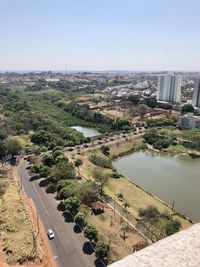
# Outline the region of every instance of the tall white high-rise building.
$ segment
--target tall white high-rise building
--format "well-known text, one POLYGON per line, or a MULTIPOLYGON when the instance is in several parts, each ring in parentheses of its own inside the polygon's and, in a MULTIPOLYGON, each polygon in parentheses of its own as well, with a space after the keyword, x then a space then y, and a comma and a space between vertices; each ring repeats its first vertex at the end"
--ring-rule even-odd
POLYGON ((195 107, 200 108, 200 79, 196 79, 194 87, 194 89, 192 101, 192 105, 195 107))
POLYGON ((164 75, 160 75, 158 78, 158 85, 157 100, 160 101, 177 103, 180 102, 181 88, 181 83, 182 77, 178 75, 168 74, 164 75))

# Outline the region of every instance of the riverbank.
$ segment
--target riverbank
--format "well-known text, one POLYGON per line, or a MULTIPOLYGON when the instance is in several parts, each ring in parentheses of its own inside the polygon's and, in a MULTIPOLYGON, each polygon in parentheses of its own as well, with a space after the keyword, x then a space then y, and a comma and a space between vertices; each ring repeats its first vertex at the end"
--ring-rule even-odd
MULTIPOLYGON (((157 207, 161 212, 167 211, 175 218, 180 220, 183 228, 184 229, 188 227, 193 223, 190 219, 185 216, 180 214, 175 211, 167 204, 149 192, 146 191, 135 183, 126 178, 119 174, 118 177, 120 178, 110 178, 108 184, 104 188, 105 192, 115 200, 118 204, 123 205, 122 201, 127 201, 130 205, 127 212, 131 213, 137 220, 139 217, 139 211, 141 208, 145 208, 150 205, 157 207), (118 196, 123 195, 123 200, 118 196)), ((116 170, 105 168, 95 166, 94 164, 90 162, 89 158, 92 153, 95 153, 99 156, 107 158, 103 154, 100 149, 90 149, 90 150, 77 153, 70 153, 69 161, 73 161, 78 158, 82 158, 83 164, 80 168, 80 172, 87 178, 93 179, 93 173, 94 169, 98 169, 100 172, 113 177, 114 172, 116 175, 116 170)), ((110 150, 110 157, 115 158, 130 152, 130 146, 132 152, 134 148, 139 147, 143 143, 141 137, 136 139, 127 141, 125 140, 122 142, 116 142, 109 146, 110 150)))

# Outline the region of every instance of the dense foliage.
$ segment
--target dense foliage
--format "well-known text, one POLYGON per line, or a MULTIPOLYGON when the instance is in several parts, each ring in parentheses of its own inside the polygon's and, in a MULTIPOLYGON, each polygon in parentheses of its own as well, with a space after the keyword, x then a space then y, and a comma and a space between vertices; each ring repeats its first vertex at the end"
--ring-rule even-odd
POLYGON ((112 163, 110 159, 106 158, 104 158, 95 154, 92 154, 89 158, 90 161, 97 166, 99 166, 105 168, 112 168, 112 163))
POLYGON ((165 237, 173 234, 177 232, 181 229, 181 224, 179 220, 175 219, 173 219, 172 215, 168 212, 164 211, 166 212, 161 213, 156 207, 152 206, 148 206, 147 208, 139 210, 139 215, 141 218, 138 222, 138 226, 141 227, 148 237, 154 242, 155 242, 165 237))
POLYGON ((171 145, 175 145, 176 143, 175 138, 176 137, 170 136, 159 134, 155 128, 150 128, 145 132, 144 137, 145 141, 149 144, 154 146, 153 147, 160 150, 160 149, 164 148, 168 148, 170 144, 171 145))

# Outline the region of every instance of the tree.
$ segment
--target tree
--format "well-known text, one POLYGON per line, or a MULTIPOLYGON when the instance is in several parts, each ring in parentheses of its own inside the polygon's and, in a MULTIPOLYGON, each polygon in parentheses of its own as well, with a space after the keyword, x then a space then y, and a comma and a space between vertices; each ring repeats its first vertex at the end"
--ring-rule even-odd
POLYGON ((132 102, 133 105, 135 105, 139 104, 140 100, 140 95, 129 95, 128 100, 132 102))
POLYGON ((88 238, 92 243, 92 241, 96 242, 98 239, 98 232, 95 227, 96 226, 91 225, 87 225, 84 229, 84 234, 85 238, 88 238))
POLYGON ((181 227, 181 223, 177 220, 173 220, 173 217, 167 212, 166 211, 162 213, 154 206, 148 206, 147 208, 139 210, 139 214, 141 218, 138 222, 138 225, 151 240, 153 242, 155 242, 167 236, 175 233, 179 231, 181 227))
POLYGON ((96 243, 95 250, 95 256, 100 259, 103 259, 108 257, 109 249, 110 249, 109 245, 103 242, 104 241, 99 241, 96 243))
POLYGON ((78 210, 80 206, 80 202, 78 198, 76 197, 71 197, 69 198, 64 200, 63 203, 67 211, 68 211, 73 215, 77 214, 78 210))
POLYGON ((103 193, 103 188, 108 182, 109 178, 108 174, 104 174, 96 169, 94 169, 93 174, 94 179, 95 179, 100 186, 100 195, 104 194, 103 193))
POLYGON ((181 224, 179 220, 171 220, 166 226, 166 235, 168 236, 173 234, 179 231, 180 231, 181 227, 181 224))
POLYGON ((79 185, 77 181, 78 180, 62 180, 58 182, 58 194, 61 199, 65 199, 71 197, 77 196, 78 194, 78 189, 79 191, 78 185, 79 185))
POLYGON ((146 97, 145 102, 148 107, 155 108, 157 104, 156 98, 154 97, 149 97, 151 98, 147 98, 146 97))
POLYGON ((110 154, 110 148, 107 146, 102 146, 101 149, 102 153, 107 156, 111 155, 110 154))
POLYGON ((149 218, 153 218, 159 215, 160 214, 157 208, 158 207, 152 206, 154 205, 149 205, 148 207, 143 209, 139 209, 139 216, 149 218))
POLYGON ((5 149, 6 147, 6 151, 8 154, 12 154, 13 156, 18 154, 22 149, 22 146, 18 139, 13 137, 9 137, 7 138, 3 141, 4 143, 5 149))
POLYGON ((130 207, 130 204, 125 200, 122 205, 124 206, 125 211, 127 211, 127 208, 130 207))
POLYGON ((81 183, 79 191, 80 197, 81 202, 87 205, 89 205, 93 202, 97 201, 98 200, 99 192, 100 194, 100 189, 99 185, 95 182, 91 180, 86 180, 86 181, 81 183))
POLYGON ((194 107, 190 104, 186 104, 182 106, 181 112, 182 114, 190 112, 193 113, 194 109, 194 107))
POLYGON ((31 137, 31 141, 35 144, 45 144, 48 140, 48 142, 51 141, 52 141, 52 137, 51 136, 47 131, 42 130, 38 132, 33 134, 31 137))
POLYGON ((46 153, 46 155, 45 153, 42 160, 44 164, 50 167, 54 164, 54 158, 53 157, 50 153, 46 153))
POLYGON ((84 228, 87 224, 86 219, 86 214, 82 212, 78 212, 75 217, 74 220, 74 221, 80 228, 84 228))
POLYGON ((4 143, 5 142, 0 142, 0 159, 6 155, 6 147, 4 143))
POLYGON ((74 163, 75 167, 77 167, 79 171, 79 168, 83 163, 83 161, 79 158, 77 159, 76 159, 74 163))
POLYGON ((52 173, 53 177, 54 175, 55 181, 56 181, 68 179, 74 179, 75 177, 75 172, 74 167, 72 163, 69 163, 62 161, 60 162, 59 162, 55 165, 53 166, 52 173))
POLYGON ((63 156, 64 155, 63 151, 59 150, 54 150, 56 151, 53 151, 52 155, 55 160, 56 158, 57 157, 61 155, 63 156))
POLYGON ((148 107, 144 104, 140 104, 139 106, 138 104, 137 111, 142 119, 144 116, 148 111, 148 107))
POLYGON ((63 154, 62 156, 62 154, 58 156, 55 158, 55 164, 58 164, 60 162, 64 162, 68 163, 68 158, 65 158, 67 157, 63 154))
POLYGON ((144 138, 147 143, 151 144, 151 145, 157 141, 157 133, 156 129, 152 128, 151 128, 147 130, 144 135, 144 138))

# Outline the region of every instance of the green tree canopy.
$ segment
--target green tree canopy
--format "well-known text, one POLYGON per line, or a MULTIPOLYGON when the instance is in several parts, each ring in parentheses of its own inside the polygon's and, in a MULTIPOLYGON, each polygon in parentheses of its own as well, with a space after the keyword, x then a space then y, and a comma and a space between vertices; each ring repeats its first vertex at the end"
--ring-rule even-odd
POLYGON ((191 112, 192 114, 194 110, 194 107, 190 104, 186 104, 182 106, 181 112, 182 114, 191 112))
POLYGON ((82 228, 83 228, 87 225, 86 218, 86 214, 82 212, 79 211, 76 215, 74 219, 74 222, 79 226, 82 228))
POLYGON ((98 233, 95 227, 96 226, 91 225, 87 225, 84 229, 84 236, 87 238, 91 241, 95 241, 96 242, 98 238, 98 233))
POLYGON ((110 248, 108 244, 107 244, 102 241, 98 241, 96 244, 95 249, 95 256, 100 259, 103 259, 108 257, 109 251, 110 248))
POLYGON ((80 184, 80 198, 81 202, 87 205, 89 205, 93 202, 98 200, 98 197, 100 193, 100 189, 99 185, 95 182, 91 180, 86 180, 86 181, 80 184))
POLYGON ((69 211, 72 215, 76 215, 80 206, 80 199, 79 201, 78 197, 69 197, 69 198, 64 200, 63 203, 67 211, 69 211))
POLYGON ((45 153, 42 159, 43 163, 48 166, 50 167, 54 164, 54 160, 53 156, 49 153, 45 153))
POLYGON ((20 142, 17 138, 13 137, 8 137, 3 141, 4 143, 4 145, 6 149, 7 154, 17 155, 22 149, 22 146, 20 142))
POLYGON ((75 172, 74 167, 72 163, 67 163, 62 161, 60 162, 59 162, 55 165, 53 166, 52 171, 52 175, 54 176, 55 180, 56 181, 68 179, 74 179, 75 177, 75 172))

